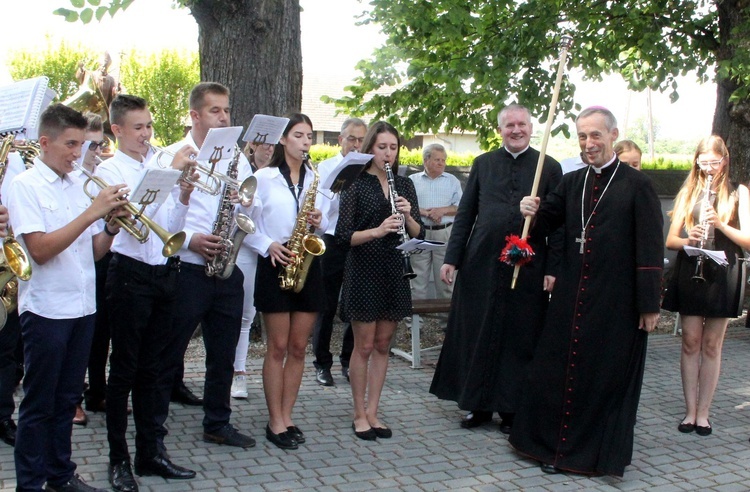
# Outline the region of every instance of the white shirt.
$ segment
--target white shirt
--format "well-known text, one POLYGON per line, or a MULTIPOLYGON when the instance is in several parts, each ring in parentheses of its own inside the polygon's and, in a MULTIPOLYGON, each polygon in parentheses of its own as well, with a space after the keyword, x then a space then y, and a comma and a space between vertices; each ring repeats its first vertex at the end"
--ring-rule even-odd
MULTIPOLYGON (((305 171, 305 176, 302 190, 296 201, 286 180, 278 167, 267 167, 257 171, 255 175, 258 181, 259 212, 256 232, 250 240, 255 250, 264 257, 268 257, 268 248, 274 241, 283 244, 289 240, 294 229, 298 212, 298 203, 300 208, 304 205, 305 197, 314 177, 313 173, 308 167, 305 171)), ((327 211, 327 200, 318 192, 315 207, 323 212, 319 233, 327 229, 328 225, 327 211)))
POLYGON ((561 168, 563 174, 564 174, 586 167, 586 165, 582 160, 580 154, 579 156, 563 159, 560 163, 561 168))
POLYGON ((15 178, 17 176, 26 170, 26 167, 22 157, 16 152, 9 153, 7 158, 8 162, 0 191, 0 202, 7 206, 9 199, 9 192, 12 182, 15 178))
MULTIPOLYGON (((146 170, 145 164, 134 159, 118 149, 112 157, 98 165, 97 174, 110 185, 124 183, 134 192, 146 170)), ((150 265, 161 265, 166 264, 167 258, 162 255, 163 242, 150 230, 146 243, 141 243, 126 231, 122 230, 114 239, 111 250, 150 265)), ((188 207, 180 203, 171 193, 163 205, 149 205, 143 214, 172 233, 182 230, 185 224, 188 207)), ((141 205, 134 204, 139 210, 141 205)), ((197 193, 196 189, 190 198, 197 193)))
MULTIPOLYGON (((450 206, 458 206, 462 195, 462 191, 460 181, 452 174, 444 172, 435 178, 432 178, 424 171, 409 176, 415 186, 419 207, 423 209, 450 206)), ((450 224, 455 220, 455 216, 448 215, 444 215, 441 219, 440 225, 445 224, 450 224)), ((438 225, 428 218, 422 215, 422 220, 426 226, 438 225)))
MULTIPOLYGON (((181 261, 199 265, 205 265, 205 259, 199 254, 187 249, 194 233, 212 234, 214 222, 216 218, 221 201, 222 192, 215 196, 202 192, 196 189, 191 195, 189 208, 187 212, 184 228, 186 239, 179 253, 181 261)), ((200 151, 192 137, 192 133, 188 133, 184 139, 167 147, 169 152, 176 152, 187 144, 200 151)), ((250 175, 253 171, 247 171, 244 167, 251 168, 245 156, 241 155, 238 167, 238 176, 250 175)), ((229 163, 229 159, 225 159, 216 164, 216 171, 226 174, 229 163)), ((172 157, 165 154, 161 160, 162 167, 171 165, 172 157)))
MULTIPOLYGON (((37 264, 29 255, 32 267, 32 277, 27 281, 19 281, 19 314, 28 311, 47 318, 56 319, 75 319, 92 314, 96 312, 94 259, 92 237, 98 232, 93 225, 88 228, 66 249, 42 265, 37 264)), ((34 162, 34 167, 16 177, 11 185, 9 207, 11 221, 16 237, 26 249, 23 234, 35 232, 49 233, 62 228, 76 218, 90 206, 92 200, 83 192, 83 182, 74 176, 66 175, 61 178, 37 157, 34 162)))
MULTIPOLYGON (((328 197, 328 211, 327 215, 328 221, 328 226, 325 231, 325 234, 334 235, 339 214, 340 200, 340 193, 334 193, 330 190, 322 190, 328 197)), ((320 176, 320 183, 324 182, 333 169, 343 160, 344 156, 339 152, 336 156, 322 161, 318 166, 318 172, 320 176)))

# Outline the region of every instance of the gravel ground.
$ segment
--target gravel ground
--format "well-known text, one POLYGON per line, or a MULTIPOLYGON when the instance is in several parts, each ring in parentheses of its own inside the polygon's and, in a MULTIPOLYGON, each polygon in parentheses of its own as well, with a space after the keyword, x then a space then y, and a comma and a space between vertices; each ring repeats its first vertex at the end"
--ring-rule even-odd
MULTIPOLYGON (((422 317, 421 331, 422 347, 430 347, 442 344, 444 336, 445 319, 430 315, 422 317)), ((266 350, 266 346, 257 330, 253 329, 248 357, 252 359, 259 359, 263 357, 266 350)), ((395 346, 410 352, 411 342, 410 330, 403 320, 399 325, 396 336, 395 346)), ((672 334, 674 327, 676 314, 666 311, 662 311, 658 326, 655 334, 672 334)), ((186 360, 191 361, 202 360, 205 354, 204 348, 199 336, 195 336, 191 342, 186 355, 186 360)), ((334 325, 334 330, 331 341, 331 350, 336 361, 341 349, 341 343, 344 324, 337 321, 334 325)), ((730 321, 730 326, 744 326, 745 316, 730 321)), ((312 347, 310 342, 307 349, 308 354, 312 354, 312 347)))

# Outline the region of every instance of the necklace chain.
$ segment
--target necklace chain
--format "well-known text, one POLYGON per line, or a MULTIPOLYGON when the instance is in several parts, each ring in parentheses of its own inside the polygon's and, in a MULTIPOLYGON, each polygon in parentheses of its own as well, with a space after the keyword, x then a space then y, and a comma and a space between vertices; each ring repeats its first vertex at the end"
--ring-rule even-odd
POLYGON ((619 161, 614 171, 608 182, 585 222, 584 221, 584 214, 585 192, 589 174, 590 174, 591 166, 588 167, 584 180, 582 188, 581 209, 581 233, 580 237, 575 239, 576 243, 580 243, 579 254, 583 254, 586 238, 586 230, 598 206, 601 202, 605 193, 606 193, 616 174, 619 169, 620 163, 619 161))

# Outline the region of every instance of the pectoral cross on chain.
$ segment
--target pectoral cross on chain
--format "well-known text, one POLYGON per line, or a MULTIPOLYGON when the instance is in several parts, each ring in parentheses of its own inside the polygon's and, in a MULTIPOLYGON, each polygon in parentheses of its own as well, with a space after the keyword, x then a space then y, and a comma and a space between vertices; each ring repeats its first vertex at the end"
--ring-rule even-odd
POLYGON ((586 230, 582 230, 580 238, 576 238, 575 241, 576 243, 580 243, 579 254, 583 254, 584 252, 584 245, 586 240, 585 231, 586 230))

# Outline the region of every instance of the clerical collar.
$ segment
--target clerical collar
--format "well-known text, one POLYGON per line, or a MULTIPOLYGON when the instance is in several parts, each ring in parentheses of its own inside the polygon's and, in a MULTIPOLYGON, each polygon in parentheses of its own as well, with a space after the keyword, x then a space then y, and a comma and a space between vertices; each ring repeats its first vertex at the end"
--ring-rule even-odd
POLYGON ((521 151, 515 153, 510 151, 507 147, 504 146, 505 150, 515 159, 520 155, 527 151, 529 149, 530 145, 526 145, 528 146, 521 151))
POLYGON ((614 154, 611 160, 609 161, 599 168, 597 168, 592 165, 590 168, 593 168, 594 172, 598 175, 599 174, 601 174, 602 170, 608 167, 614 163, 618 155, 614 154))

